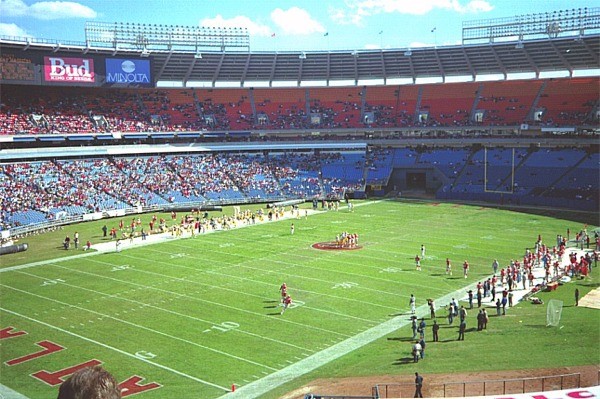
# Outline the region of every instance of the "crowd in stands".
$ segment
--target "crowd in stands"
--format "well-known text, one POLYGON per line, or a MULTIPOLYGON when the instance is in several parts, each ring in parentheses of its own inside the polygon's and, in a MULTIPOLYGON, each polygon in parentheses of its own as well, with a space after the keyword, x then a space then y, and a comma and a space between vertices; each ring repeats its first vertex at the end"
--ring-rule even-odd
POLYGON ((54 160, 0 164, 0 229, 4 229, 93 212, 142 206, 190 203, 262 201, 296 198, 343 198, 345 191, 363 191, 366 185, 387 186, 394 168, 409 168, 415 165, 430 165, 441 173, 443 183, 435 195, 440 199, 487 200, 498 201, 504 195, 516 204, 540 204, 588 209, 597 206, 600 155, 581 149, 562 148, 552 149, 514 149, 499 148, 486 150, 458 148, 372 148, 369 152, 351 151, 240 153, 219 153, 184 155, 136 156, 108 158, 54 160))
POLYGON ((127 207, 224 200, 243 201, 247 199, 260 200, 274 200, 293 197, 298 198, 338 197, 347 189, 362 189, 362 182, 355 181, 345 185, 340 179, 322 178, 320 174, 321 164, 325 164, 334 158, 343 159, 343 154, 310 155, 276 155, 269 157, 264 154, 204 154, 181 156, 125 157, 26 162, 19 162, 0 165, 0 230, 64 217, 127 207))
POLYGON ((432 97, 417 107, 418 91, 413 90, 406 99, 382 93, 380 98, 365 98, 368 87, 359 93, 361 98, 342 98, 335 101, 322 100, 308 88, 290 89, 298 99, 277 99, 277 93, 256 101, 240 93, 251 89, 237 89, 227 98, 229 89, 213 89, 220 94, 213 99, 208 91, 198 95, 199 89, 124 89, 35 87, 24 94, 20 86, 4 85, 0 114, 0 134, 46 134, 181 131, 221 131, 250 129, 263 130, 366 128, 483 126, 494 125, 519 125, 524 122, 546 126, 572 126, 598 122, 592 114, 598 103, 597 82, 580 79, 572 83, 549 81, 547 93, 539 96, 538 109, 542 111, 538 120, 527 120, 539 90, 544 91, 540 82, 485 82, 483 93, 477 96, 463 94, 473 89, 474 83, 465 83, 464 86, 442 86, 446 97, 455 89, 463 98, 435 98, 435 85, 421 85, 432 97), (479 119, 470 113, 474 104, 481 114, 479 119))

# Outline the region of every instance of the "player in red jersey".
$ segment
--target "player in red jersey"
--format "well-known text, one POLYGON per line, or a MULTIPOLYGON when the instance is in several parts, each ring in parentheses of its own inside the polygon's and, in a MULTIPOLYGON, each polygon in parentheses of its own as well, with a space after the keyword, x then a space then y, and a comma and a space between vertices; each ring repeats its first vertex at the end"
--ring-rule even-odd
POLYGON ((287 295, 284 300, 283 303, 283 309, 282 309, 280 314, 282 315, 285 311, 286 309, 290 307, 292 303, 292 299, 290 295, 287 295))
POLYGON ((287 295, 287 286, 285 282, 280 286, 281 298, 281 303, 283 304, 287 295))
POLYGON ((463 264, 463 270, 464 278, 466 279, 468 277, 469 265, 468 261, 466 259, 463 264))
POLYGON ((448 275, 452 276, 451 262, 449 258, 446 258, 446 274, 450 274, 448 275))
POLYGON ((417 271, 421 271, 421 262, 420 264, 421 259, 418 254, 415 257, 416 269, 417 271))

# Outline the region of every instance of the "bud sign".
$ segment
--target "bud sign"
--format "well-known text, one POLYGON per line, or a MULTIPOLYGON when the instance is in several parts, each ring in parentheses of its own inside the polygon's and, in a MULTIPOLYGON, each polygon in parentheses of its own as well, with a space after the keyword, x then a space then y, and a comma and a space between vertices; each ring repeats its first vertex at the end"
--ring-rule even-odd
POLYGON ((94 64, 93 59, 81 58, 51 57, 44 57, 44 73, 45 81, 50 82, 79 83, 94 83, 95 79, 94 64))

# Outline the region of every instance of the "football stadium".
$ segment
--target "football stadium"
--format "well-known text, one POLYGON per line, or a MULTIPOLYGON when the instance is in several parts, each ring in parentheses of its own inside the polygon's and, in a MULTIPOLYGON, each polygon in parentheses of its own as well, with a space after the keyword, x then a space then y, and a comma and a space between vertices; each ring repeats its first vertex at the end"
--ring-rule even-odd
POLYGON ((286 399, 440 397, 591 398, 600 396, 600 287, 597 266, 600 255, 600 8, 589 7, 462 22, 461 44, 355 50, 253 51, 248 28, 86 21, 81 41, 0 35, 0 397, 20 399, 63 398, 282 398, 286 399))

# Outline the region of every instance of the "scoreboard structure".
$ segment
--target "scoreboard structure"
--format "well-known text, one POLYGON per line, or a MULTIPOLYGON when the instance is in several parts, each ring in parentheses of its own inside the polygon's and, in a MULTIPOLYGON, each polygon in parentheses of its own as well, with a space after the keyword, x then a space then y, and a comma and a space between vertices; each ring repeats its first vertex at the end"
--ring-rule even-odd
POLYGON ((49 52, 23 51, 7 49, 3 49, 0 59, 0 83, 5 84, 84 86, 149 87, 155 87, 155 81, 152 74, 152 57, 141 58, 122 55, 115 57, 93 54, 49 52))

